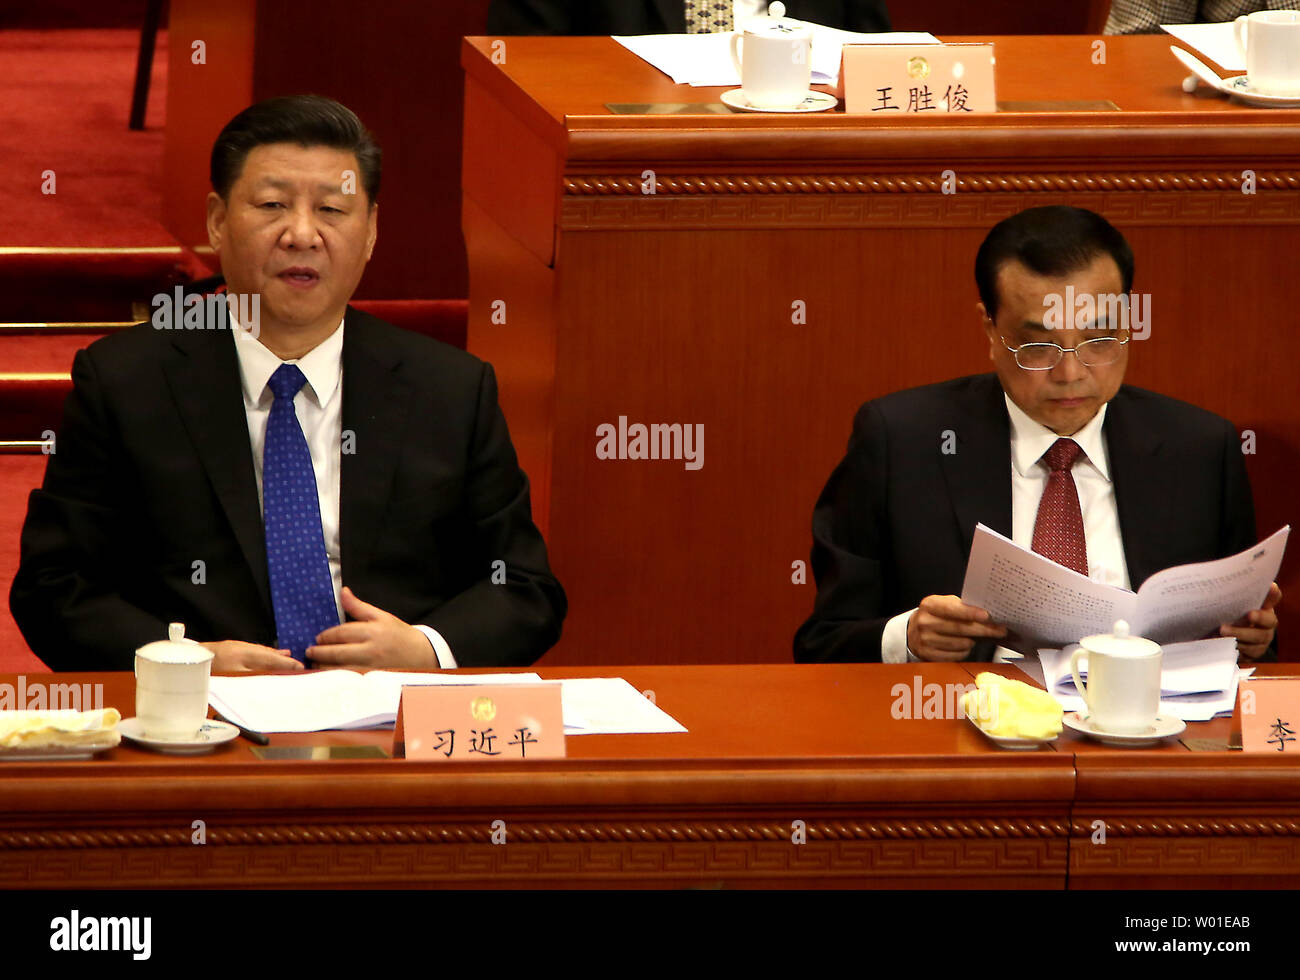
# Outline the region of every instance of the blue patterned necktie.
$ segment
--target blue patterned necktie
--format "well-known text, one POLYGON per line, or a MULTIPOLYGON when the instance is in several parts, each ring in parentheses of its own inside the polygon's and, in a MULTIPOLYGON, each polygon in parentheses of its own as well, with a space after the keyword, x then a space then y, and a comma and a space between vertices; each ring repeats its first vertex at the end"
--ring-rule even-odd
POLYGON ((267 426, 263 458, 263 507, 268 567, 279 649, 289 649, 296 660, 306 663, 305 652, 320 631, 339 624, 332 579, 324 543, 316 481, 310 453, 294 408, 294 397, 307 380, 297 365, 281 364, 267 383, 275 396, 267 426))

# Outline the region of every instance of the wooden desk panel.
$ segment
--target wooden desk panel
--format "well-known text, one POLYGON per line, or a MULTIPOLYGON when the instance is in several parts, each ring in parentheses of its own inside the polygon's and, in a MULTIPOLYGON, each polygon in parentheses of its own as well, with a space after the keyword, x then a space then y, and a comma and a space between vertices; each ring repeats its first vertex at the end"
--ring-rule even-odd
MULTIPOLYGON (((1073 755, 1077 780, 1072 812, 1068 887, 1072 889, 1144 888, 1177 889, 1300 888, 1300 756, 1190 751, 1181 739, 1227 739, 1241 728, 1239 718, 1222 718, 1190 724, 1182 737, 1145 750, 1124 750, 1102 744, 1066 729, 1056 744, 1057 751, 1073 755)), ((1300 675, 1300 664, 1265 664, 1256 669, 1261 676, 1300 675)), ((1016 667, 998 664, 994 671, 1023 679, 1016 667)), ((965 664, 972 677, 987 666, 965 664)))
MULTIPOLYGON (((606 111, 605 102, 707 102, 722 90, 681 87, 607 38, 510 38, 503 65, 490 62, 486 39, 467 39, 466 175, 482 170, 491 180, 466 180, 465 228, 471 267, 470 349, 495 363, 506 414, 533 482, 555 569, 571 599, 563 639, 543 663, 681 663, 702 651, 739 662, 788 662, 794 630, 811 610, 815 587, 807 570, 812 504, 844 448, 857 405, 893 390, 987 369, 972 272, 975 249, 993 223, 1027 206, 1066 202, 1099 210, 1125 231, 1138 257, 1135 290, 1152 295, 1151 336, 1135 345, 1128 380, 1215 410, 1255 436, 1249 457, 1261 535, 1296 519, 1288 484, 1300 470, 1300 407, 1275 393, 1290 390, 1300 335, 1283 327, 1300 301, 1300 279, 1288 270, 1300 213, 1300 110, 1257 110, 1208 94, 1182 93, 1182 71, 1162 37, 1107 37, 1105 64, 1093 64, 1092 37, 995 38, 1001 100, 1112 99, 1122 112, 1045 112, 884 120, 835 112, 806 116, 620 116, 606 111), (597 460, 597 426, 630 422, 704 425, 704 467, 688 472, 682 462, 597 460), (495 300, 525 314, 504 324, 489 321, 495 300), (1246 170, 1257 180, 1257 194, 1240 192, 1246 170), (943 193, 945 170, 956 180, 956 193, 943 193)), ((1285 593, 1300 589, 1294 557, 1280 576, 1285 593)))
MULTIPOLYGON (((443 764, 394 760, 285 762, 258 761, 242 739, 200 757, 169 757, 123 745, 90 762, 0 764, 0 887, 320 887, 367 886, 1065 888, 1105 884, 1157 887, 1205 882, 1293 887, 1300 879, 1300 822, 1293 817, 1300 790, 1296 760, 1189 751, 1177 741, 1148 752, 1117 751, 1064 734, 1054 746, 1030 752, 1004 752, 960 720, 895 718, 894 701, 914 684, 964 685, 981 669, 976 664, 908 666, 761 665, 543 670, 543 677, 623 676, 690 728, 686 734, 569 737, 569 759, 528 764, 443 764), (1108 845, 1088 844, 1096 818, 1107 823, 1108 845), (192 844, 193 821, 204 820, 208 843, 192 844), (504 821, 507 844, 492 844, 493 821, 504 821), (804 821, 807 843, 792 844, 794 821, 804 821)), ((272 736, 272 745, 390 745, 391 732, 365 731, 272 736)), ((104 683, 105 703, 132 714, 131 674, 59 675, 60 683, 104 683)), ((1229 719, 1193 726, 1202 737, 1229 731, 1229 719)))
MULTIPOLYGON (((124 745, 89 763, 0 764, 0 887, 128 886, 538 886, 1063 887, 1067 855, 1068 803, 1074 787, 1069 757, 1046 751, 1009 759, 963 723, 892 721, 887 680, 912 681, 912 668, 768 666, 758 667, 644 667, 596 671, 547 671, 545 677, 623 675, 692 729, 688 735, 570 737, 567 761, 490 765, 411 762, 261 762, 242 739, 197 759, 161 756, 124 745), (190 844, 195 819, 206 821, 208 844, 190 844), (508 844, 491 844, 494 820, 505 820, 508 844), (795 820, 806 822, 807 844, 790 843, 795 820)), ((272 736, 273 744, 389 744, 390 732, 335 732, 322 735, 272 736)), ((61 675, 60 681, 103 681, 107 703, 131 714, 133 679, 128 675, 61 675)), ((963 683, 961 666, 939 666, 926 675, 938 683, 963 683)))

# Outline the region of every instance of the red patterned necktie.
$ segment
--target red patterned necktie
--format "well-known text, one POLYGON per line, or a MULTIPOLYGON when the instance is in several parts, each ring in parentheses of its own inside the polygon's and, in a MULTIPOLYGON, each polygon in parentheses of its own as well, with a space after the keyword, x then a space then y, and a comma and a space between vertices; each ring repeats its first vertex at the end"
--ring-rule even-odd
POLYGON ((1060 437, 1042 457, 1050 469, 1049 479, 1039 504, 1032 541, 1032 551, 1087 576, 1088 568, 1086 543, 1078 494, 1071 470, 1083 449, 1071 439, 1060 437))

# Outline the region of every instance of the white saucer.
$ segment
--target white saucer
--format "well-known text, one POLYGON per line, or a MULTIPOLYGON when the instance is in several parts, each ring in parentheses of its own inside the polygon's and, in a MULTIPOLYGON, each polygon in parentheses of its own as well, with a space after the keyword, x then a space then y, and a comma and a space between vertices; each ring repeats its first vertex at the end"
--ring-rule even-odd
POLYGON ((1234 96, 1251 105, 1263 107, 1294 108, 1300 107, 1300 95, 1275 95, 1253 90, 1246 75, 1239 75, 1224 79, 1224 90, 1234 96))
POLYGON ((761 108, 750 105, 743 96, 743 89, 737 88, 721 94, 721 101, 730 107, 741 111, 794 113, 817 112, 833 108, 839 103, 837 98, 825 93, 810 91, 805 99, 796 106, 788 108, 761 108))
POLYGON ((0 762, 13 761, 48 761, 87 760, 99 753, 115 747, 120 743, 120 733, 116 727, 103 733, 92 741, 75 744, 67 743, 53 744, 36 747, 28 747, 0 748, 0 762))
POLYGON ((1082 717, 1076 712, 1067 712, 1063 717, 1063 724, 1075 731, 1107 744, 1120 747, 1135 748, 1152 746, 1165 739, 1185 731, 1186 724, 1183 720, 1169 716, 1157 716, 1153 724, 1146 732, 1135 734, 1123 734, 1104 731, 1095 727, 1091 722, 1089 717, 1082 717))
POLYGON ((143 746, 166 754, 185 755, 203 754, 238 737, 240 733, 236 726, 220 720, 207 719, 194 737, 182 739, 162 739, 144 735, 139 718, 133 717, 121 720, 117 728, 123 736, 143 746))

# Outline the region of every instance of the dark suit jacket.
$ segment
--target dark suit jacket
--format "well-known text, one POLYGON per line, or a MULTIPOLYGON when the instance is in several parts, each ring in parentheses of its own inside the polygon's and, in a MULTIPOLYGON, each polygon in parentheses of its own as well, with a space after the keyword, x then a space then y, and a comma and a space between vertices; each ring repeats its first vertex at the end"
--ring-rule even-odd
MULTIPOLYGON (((857 413, 847 455, 833 472, 814 510, 812 563, 818 587, 814 612, 795 635, 796 661, 880 661, 882 631, 889 618, 914 607, 928 594, 960 594, 976 522, 1012 536, 1010 421, 998 377, 986 374, 898 392, 864 404, 857 413), (956 433, 956 453, 942 453, 945 430, 956 433)), ((1256 544, 1253 502, 1237 434, 1230 422, 1196 407, 1146 390, 1124 386, 1109 403, 1104 424, 1125 559, 1134 590, 1151 574, 1173 565, 1218 559, 1256 544)), ((971 659, 989 660, 996 645, 984 640, 973 649, 971 659)))
MULTIPOLYGON (((634 35, 685 32, 685 16, 683 0, 493 0, 488 13, 487 33, 494 35, 634 35)), ((885 32, 891 29, 885 0, 785 0, 789 17, 847 30, 863 32, 885 32)))
MULTIPOLYGON (((13 615, 34 652, 55 670, 131 669, 136 647, 165 637, 167 622, 184 622, 187 636, 200 640, 237 639, 274 646, 276 634, 260 509, 236 352, 227 330, 156 330, 147 323, 98 341, 76 355, 72 371, 74 386, 41 489, 32 492, 21 544, 21 563, 9 597, 13 615)), ((342 428, 355 442, 341 457, 340 528, 342 579, 359 597, 405 620, 438 629, 461 666, 528 665, 556 641, 567 606, 564 592, 549 570, 545 545, 531 518, 527 478, 517 465, 490 366, 463 352, 348 308, 342 355, 342 428), (493 561, 504 561, 505 583, 492 584, 493 561)))

